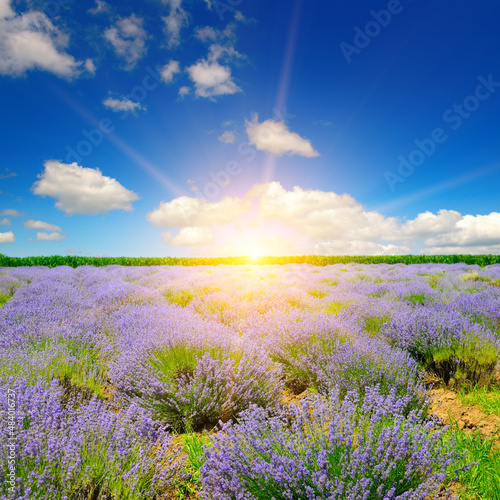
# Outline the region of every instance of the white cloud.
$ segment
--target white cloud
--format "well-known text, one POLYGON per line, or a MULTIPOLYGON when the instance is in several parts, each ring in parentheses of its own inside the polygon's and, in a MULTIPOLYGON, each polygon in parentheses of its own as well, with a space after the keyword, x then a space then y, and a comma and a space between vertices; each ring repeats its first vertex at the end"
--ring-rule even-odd
POLYGON ((361 203, 349 195, 297 187, 287 190, 278 182, 254 185, 243 197, 225 198, 219 202, 209 203, 199 198, 185 196, 161 203, 159 208, 147 215, 149 220, 154 226, 180 228, 177 237, 165 232, 164 238, 168 245, 190 246, 201 255, 243 255, 247 254, 286 255, 320 254, 331 255, 385 255, 419 253, 437 254, 442 253, 500 253, 500 213, 495 212, 485 215, 463 215, 453 210, 442 210, 435 214, 428 212, 418 214, 413 220, 403 220, 366 209, 361 203))
POLYGON ((44 232, 37 232, 37 238, 35 238, 39 241, 60 241, 66 239, 66 237, 57 232, 48 233, 44 232))
POLYGON ((209 26, 204 26, 206 27, 196 29, 195 32, 194 36, 201 41, 204 42, 212 41, 213 42, 217 40, 218 39, 218 35, 214 28, 213 28, 209 26))
POLYGON ((109 97, 103 101, 104 105, 115 112, 124 112, 122 111, 134 112, 137 110, 142 110, 144 109, 140 103, 125 98, 119 99, 109 97))
POLYGON ((203 227, 186 227, 181 229, 179 233, 175 236, 172 236, 170 232, 163 233, 162 235, 167 246, 196 246, 210 244, 214 238, 213 232, 209 228, 203 227))
POLYGON ((9 17, 13 17, 15 14, 10 5, 11 1, 9 0, 0 0, 0 19, 4 19, 9 17))
POLYGON ((23 213, 15 209, 5 209, 1 211, 0 212, 0 216, 4 216, 19 217, 23 215, 23 213))
POLYGON ((15 237, 13 232, 11 231, 7 232, 0 232, 0 243, 14 243, 15 241, 15 237))
POLYGON ((463 247, 490 246, 488 245, 500 246, 500 213, 494 212, 487 215, 466 215, 462 216, 457 213, 457 217, 449 224, 448 228, 444 228, 442 232, 436 232, 434 236, 425 241, 426 247, 463 247))
POLYGON ((260 124, 256 113, 251 121, 246 121, 246 130, 250 144, 255 145, 258 150, 268 152, 280 156, 285 154, 290 155, 298 155, 306 157, 316 157, 320 155, 313 147, 310 141, 301 137, 296 133, 291 132, 283 121, 278 121, 268 120, 260 124))
POLYGON ((365 241, 328 241, 330 242, 319 243, 314 246, 314 253, 321 255, 404 255, 413 253, 408 246, 402 245, 386 244, 386 245, 378 243, 365 241))
POLYGON ((402 226, 401 231, 402 237, 406 237, 418 239, 431 236, 445 233, 455 226, 456 223, 462 219, 460 212, 448 210, 441 210, 436 214, 429 212, 420 213, 415 219, 407 222, 402 226))
POLYGON ((109 6, 105 1, 101 0, 96 0, 96 6, 88 10, 89 14, 95 15, 101 13, 110 11, 110 7, 109 6))
POLYGON ((89 74, 94 75, 96 71, 96 67, 92 59, 90 58, 89 58, 85 60, 85 64, 84 65, 86 70, 89 74))
POLYGON ((178 61, 172 60, 171 59, 160 71, 162 80, 167 84, 172 82, 174 78, 175 74, 179 73, 180 71, 180 66, 178 61))
POLYGON ((65 51, 69 44, 69 37, 53 24, 51 20, 41 11, 33 10, 18 15, 11 9, 9 0, 0 0, 0 74, 16 76, 23 76, 27 71, 37 69, 52 73, 58 76, 70 79, 80 74, 82 62, 77 61, 65 51))
POLYGON ((165 25, 165 33, 167 37, 167 47, 170 49, 177 47, 180 43, 180 33, 183 27, 187 26, 188 22, 188 17, 186 11, 181 6, 183 0, 164 0, 162 1, 170 6, 170 12, 168 16, 163 18, 165 25))
POLYGON ((244 23, 250 23, 251 21, 252 20, 248 20, 240 11, 235 11, 234 17, 236 21, 238 21, 244 23))
POLYGON ((41 221, 31 220, 27 220, 29 221, 24 222, 24 228, 29 229, 37 229, 47 231, 51 231, 60 232, 63 230, 58 226, 41 221))
POLYGON ((211 63, 206 60, 201 60, 186 69, 195 86, 195 94, 200 97, 212 97, 240 92, 242 90, 232 81, 231 70, 228 66, 223 66, 216 62, 211 63))
POLYGON ((195 86, 195 94, 199 97, 207 97, 212 99, 217 96, 241 92, 241 90, 234 82, 232 78, 231 69, 227 64, 236 59, 244 59, 245 57, 234 49, 235 38, 234 28, 237 26, 232 22, 223 30, 216 30, 212 27, 206 26, 202 28, 198 28, 195 33, 195 37, 202 41, 210 43, 207 57, 200 60, 186 69, 190 78, 195 86))
POLYGON ((146 32, 143 28, 143 19, 132 14, 128 17, 119 19, 116 24, 104 32, 105 39, 109 41, 113 47, 117 55, 125 59, 126 62, 125 69, 130 70, 134 68, 136 64, 144 55, 146 51, 145 42, 147 36, 146 32))
POLYGON ((250 209, 250 201, 246 199, 231 198, 227 197, 218 202, 208 202, 199 198, 191 198, 186 196, 182 196, 169 202, 161 202, 159 207, 152 212, 147 214, 147 219, 153 226, 162 227, 203 227, 213 225, 223 225, 230 222, 250 209))
POLYGON ((235 134, 233 132, 227 131, 217 138, 220 140, 220 141, 226 144, 232 144, 235 142, 236 138, 235 134))
POLYGON ((45 171, 39 175, 39 179, 32 187, 34 194, 53 197, 57 200, 55 206, 69 215, 78 214, 92 214, 106 213, 112 210, 122 210, 129 211, 133 210, 131 203, 139 199, 137 194, 125 188, 115 179, 103 175, 99 169, 85 168, 74 163, 70 164, 64 164, 56 160, 49 160, 44 163, 45 171))
POLYGON ((189 87, 185 86, 181 86, 179 90, 179 96, 182 98, 190 93, 190 91, 189 87))
POLYGON ((11 225, 11 223, 9 219, 5 218, 1 220, 0 221, 0 225, 9 226, 11 225))

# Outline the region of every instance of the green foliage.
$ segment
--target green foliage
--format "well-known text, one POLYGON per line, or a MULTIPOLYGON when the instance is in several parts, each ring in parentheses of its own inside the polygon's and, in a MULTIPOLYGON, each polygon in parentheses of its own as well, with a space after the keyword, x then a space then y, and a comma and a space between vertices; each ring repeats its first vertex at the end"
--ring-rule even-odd
POLYGON ((431 371, 442 377, 443 381, 447 384, 453 379, 454 386, 468 390, 478 385, 488 387, 493 381, 495 368, 499 355, 499 351, 497 346, 470 334, 464 342, 458 342, 451 346, 434 350, 431 352, 431 361, 428 367, 431 371))
POLYGON ((191 498, 198 498, 197 494, 201 488, 200 481, 200 469, 205 462, 204 453, 204 447, 210 445, 210 441, 209 437, 206 433, 200 434, 195 434, 189 426, 186 433, 182 435, 182 439, 183 443, 182 450, 185 456, 182 474, 182 478, 177 483, 175 491, 176 497, 180 500, 185 500, 191 498))
POLYGON ((158 370, 163 376, 166 382, 174 382, 181 377, 185 377, 190 378, 196 368, 198 361, 207 353, 211 355, 212 359, 222 361, 224 356, 222 351, 215 348, 211 349, 207 347, 206 349, 196 348, 182 344, 170 346, 163 349, 159 349, 152 353, 149 359, 150 364, 158 370))
POLYGON ((350 302, 332 302, 327 305, 326 310, 328 312, 332 314, 339 314, 341 310, 347 307, 352 303, 350 302))
POLYGON ((2 305, 8 302, 12 297, 6 295, 0 294, 0 307, 4 306, 2 305))
POLYGON ((17 356, 13 354, 5 355, 0 358, 0 377, 6 377, 10 376, 21 377, 26 376, 34 382, 41 379, 48 381, 58 379, 65 388, 68 396, 79 394, 90 398, 94 395, 102 399, 107 396, 107 378, 104 373, 107 361, 103 356, 100 348, 96 345, 92 345, 84 342, 79 339, 55 339, 41 338, 32 341, 24 347, 26 356, 17 356), (49 342, 51 355, 46 355, 49 350, 49 342))
POLYGON ((318 255, 277 257, 261 257, 257 261, 245 256, 239 257, 201 258, 153 257, 94 257, 72 256, 52 256, 10 257, 0 253, 0 267, 39 266, 55 267, 64 265, 76 268, 83 265, 104 266, 112 265, 133 266, 152 266, 175 265, 191 266, 204 265, 248 265, 299 264, 308 264, 318 266, 353 263, 358 264, 421 264, 432 263, 447 264, 464 263, 468 265, 478 265, 482 267, 500 263, 500 255, 413 255, 391 256, 322 256, 318 255))
POLYGON ((500 386, 498 382, 490 387, 476 386, 468 392, 464 390, 460 391, 459 395, 461 400, 464 404, 475 405, 479 405, 484 412, 488 414, 494 414, 500 416, 500 386))
MULTIPOLYGON (((500 500, 500 452, 494 449, 495 438, 482 439, 478 431, 475 433, 467 433, 458 429, 456 422, 453 431, 454 437, 456 441, 456 449, 463 458, 459 466, 465 469, 458 473, 458 483, 463 486, 457 492, 458 500, 500 500)), ((450 480, 454 479, 450 470, 450 480)))
POLYGON ((194 298, 192 294, 188 291, 183 291, 175 293, 171 291, 169 291, 164 294, 168 301, 172 303, 175 303, 185 308, 194 298))
POLYGON ((376 336, 380 331, 382 325, 390 320, 390 316, 391 315, 387 314, 382 316, 366 316, 363 318, 364 324, 364 330, 371 336, 376 336))
POLYGON ((405 300, 413 304, 414 305, 418 304, 421 305, 425 303, 427 301, 428 297, 424 294, 412 294, 405 297, 405 300))
POLYGON ((480 282, 489 282, 490 280, 489 278, 477 275, 479 274, 477 273, 471 273, 467 275, 466 275, 461 278, 462 281, 467 282, 465 281, 480 282))

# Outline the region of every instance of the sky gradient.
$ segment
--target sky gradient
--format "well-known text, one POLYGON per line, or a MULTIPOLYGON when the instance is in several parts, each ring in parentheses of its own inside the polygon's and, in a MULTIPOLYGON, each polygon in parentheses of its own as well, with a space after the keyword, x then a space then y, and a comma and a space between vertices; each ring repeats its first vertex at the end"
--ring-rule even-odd
POLYGON ((408 0, 331 2, 324 0, 183 0, 105 1, 47 0, 28 1, 0 0, 0 253, 15 256, 62 254, 126 256, 197 256, 322 254, 499 253, 500 109, 500 4, 494 1, 408 0))

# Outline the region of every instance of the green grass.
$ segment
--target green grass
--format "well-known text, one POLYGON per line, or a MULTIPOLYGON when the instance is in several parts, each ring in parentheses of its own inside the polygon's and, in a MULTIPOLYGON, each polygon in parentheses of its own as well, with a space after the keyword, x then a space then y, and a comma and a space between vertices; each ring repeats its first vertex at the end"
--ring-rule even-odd
POLYGON ((465 457, 461 461, 460 466, 465 466, 472 464, 469 469, 459 472, 458 477, 458 483, 463 486, 457 492, 458 500, 500 500, 500 451, 494 449, 495 438, 483 439, 478 432, 468 434, 458 429, 456 423, 453 430, 456 441, 456 450, 465 457))
POLYGON ((478 405, 485 413, 500 416, 500 386, 496 384, 489 388, 476 386, 470 392, 462 391, 459 394, 462 403, 470 405, 478 405))
POLYGON ((7 296, 7 295, 0 294, 0 307, 1 307, 6 303, 12 298, 11 296, 7 296))
POLYGON ((204 463, 203 446, 209 446, 210 442, 208 435, 204 434, 197 434, 188 428, 188 432, 183 435, 183 450, 186 456, 183 478, 179 483, 176 488, 175 494, 179 500, 183 500, 191 497, 196 494, 200 489, 200 469, 204 463))

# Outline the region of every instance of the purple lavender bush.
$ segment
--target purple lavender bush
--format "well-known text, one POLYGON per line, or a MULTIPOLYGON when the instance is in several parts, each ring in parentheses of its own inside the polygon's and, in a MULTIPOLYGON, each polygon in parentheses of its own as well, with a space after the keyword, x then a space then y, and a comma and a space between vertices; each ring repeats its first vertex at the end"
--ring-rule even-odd
POLYGON ((489 385, 494 377, 494 371, 500 355, 500 341, 496 334, 476 323, 449 305, 436 304, 432 307, 421 307, 415 308, 410 311, 401 311, 394 315, 384 329, 384 333, 392 345, 406 350, 420 363, 423 368, 440 376, 447 385, 451 381, 466 388, 478 384, 489 385))
POLYGON ((63 405, 63 389, 57 383, 29 385, 25 379, 15 380, 11 378, 2 381, 0 385, 0 407, 2 414, 2 424, 0 430, 0 441, 5 457, 13 455, 15 482, 11 484, 7 460, 3 460, 0 469, 0 486, 1 498, 21 500, 108 499, 151 499, 160 498, 160 494, 167 486, 172 469, 166 461, 170 438, 164 427, 154 422, 140 409, 133 407, 117 412, 112 411, 96 399, 79 404, 75 399, 63 405), (16 396, 12 401, 15 420, 8 420, 8 392, 16 396))
POLYGON ((327 400, 318 397, 303 399, 300 405, 293 405, 276 412, 260 408, 254 408, 239 416, 238 423, 225 423, 210 446, 205 448, 205 463, 201 468, 202 498, 224 500, 251 500, 330 499, 369 500, 373 499, 400 500, 406 499, 423 500, 436 490, 459 459, 453 449, 453 441, 445 436, 445 430, 436 430, 433 422, 422 423, 422 414, 415 410, 405 417, 403 413, 408 403, 407 398, 381 394, 377 388, 369 388, 362 403, 357 392, 350 392, 342 401, 334 394, 327 400))
POLYGON ((421 369, 415 360, 404 350, 390 347, 386 342, 366 335, 356 321, 350 321, 347 314, 338 316, 315 314, 306 314, 296 311, 278 319, 269 314, 263 324, 268 325, 268 334, 264 339, 270 358, 282 367, 287 387, 297 394, 309 388, 325 396, 339 389, 342 396, 354 388, 362 394, 366 387, 378 385, 383 394, 387 394, 394 390, 399 395, 411 395, 409 409, 423 406, 427 392, 420 381, 421 369))
POLYGON ((166 305, 162 307, 141 305, 122 308, 110 324, 110 330, 116 337, 116 349, 119 353, 110 363, 110 379, 117 392, 117 399, 126 404, 135 403, 152 412, 154 417, 180 430, 188 426, 196 429, 213 426, 220 420, 226 421, 253 404, 265 406, 278 404, 282 386, 280 372, 272 365, 262 349, 257 346, 243 347, 237 342, 233 331, 218 322, 205 320, 195 313, 179 306, 166 305))

